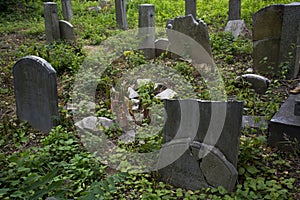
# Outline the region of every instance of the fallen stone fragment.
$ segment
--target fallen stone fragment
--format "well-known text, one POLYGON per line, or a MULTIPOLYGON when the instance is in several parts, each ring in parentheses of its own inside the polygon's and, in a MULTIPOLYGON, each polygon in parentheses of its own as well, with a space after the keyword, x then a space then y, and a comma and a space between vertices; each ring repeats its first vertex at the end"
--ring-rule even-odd
POLYGON ((256 93, 260 94, 264 94, 266 92, 271 81, 267 78, 263 76, 255 74, 245 74, 240 77, 236 77, 238 78, 235 80, 243 79, 251 84, 253 89, 254 89, 256 93))
POLYGON ((160 93, 155 96, 156 97, 162 100, 166 99, 170 99, 174 98, 177 94, 176 92, 170 89, 168 89, 164 90, 164 91, 160 93))
POLYGON ((246 26, 245 22, 242 20, 229 20, 225 28, 225 32, 231 32, 234 37, 242 36, 246 37, 250 37, 251 35, 249 31, 246 26))
POLYGON ((125 143, 126 144, 133 142, 134 142, 135 138, 135 131, 133 130, 131 130, 124 133, 124 134, 119 137, 119 139, 125 143))
POLYGON ((131 99, 138 98, 139 96, 139 95, 133 88, 129 87, 128 86, 128 90, 129 96, 127 96, 131 99))
POLYGON ((76 122, 75 125, 76 127, 82 130, 90 131, 96 133, 101 133, 101 127, 104 128, 108 128, 112 126, 113 125, 113 121, 110 119, 104 117, 100 117, 90 116, 85 118, 80 121, 76 122))

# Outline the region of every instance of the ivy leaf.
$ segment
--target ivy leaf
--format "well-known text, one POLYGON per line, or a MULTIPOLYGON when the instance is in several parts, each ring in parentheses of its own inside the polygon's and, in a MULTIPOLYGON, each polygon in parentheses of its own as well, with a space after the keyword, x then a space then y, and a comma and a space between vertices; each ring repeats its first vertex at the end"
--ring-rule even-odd
POLYGON ((249 166, 248 168, 247 166, 247 171, 251 174, 255 174, 259 172, 259 170, 254 166, 249 166))

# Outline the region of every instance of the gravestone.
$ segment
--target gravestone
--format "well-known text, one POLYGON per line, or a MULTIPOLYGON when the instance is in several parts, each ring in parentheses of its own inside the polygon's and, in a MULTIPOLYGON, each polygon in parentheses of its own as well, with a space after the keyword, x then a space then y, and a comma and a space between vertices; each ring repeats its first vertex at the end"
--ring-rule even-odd
POLYGON ((229 191, 233 191, 237 178, 237 166, 239 143, 239 139, 241 130, 243 103, 231 101, 227 102, 192 100, 165 100, 165 107, 167 118, 164 128, 164 144, 163 148, 170 148, 175 149, 170 152, 176 152, 177 147, 186 150, 180 155, 162 154, 161 162, 165 162, 166 157, 171 158, 180 157, 171 164, 163 168, 158 171, 161 179, 176 186, 194 190, 210 186, 214 187, 223 186, 229 191), (220 111, 225 109, 223 117, 220 111))
POLYGON ((20 120, 24 120, 29 122, 33 127, 43 132, 49 132, 53 126, 55 126, 58 115, 58 100, 57 93, 56 72, 48 62, 43 59, 39 57, 33 56, 27 56, 17 61, 13 68, 14 84, 17 111, 17 115, 20 120))
POLYGON ((60 36, 62 40, 73 41, 75 41, 74 27, 73 26, 70 22, 64 20, 60 20, 59 23, 60 32, 60 36))
POLYGON ((229 21, 228 21, 224 31, 227 32, 231 32, 234 37, 242 36, 251 37, 251 33, 250 32, 246 26, 245 22, 242 20, 231 20, 229 21))
POLYGON ((44 5, 44 11, 45 23, 46 37, 46 41, 49 43, 53 42, 53 41, 61 39, 60 38, 60 33, 58 15, 58 8, 56 3, 52 2, 45 2, 44 5))
POLYGON ((164 38, 160 38, 160 39, 155 40, 155 56, 158 57, 162 54, 167 52, 169 44, 169 43, 168 39, 164 38))
POLYGON ((195 19, 197 19, 196 14, 196 0, 185 0, 185 15, 187 15, 191 14, 194 18, 195 19))
POLYGON ((139 18, 138 22, 139 30, 139 49, 141 49, 144 53, 145 58, 150 59, 154 58, 155 56, 155 23, 154 19, 155 14, 154 9, 154 5, 150 4, 141 4, 139 7, 139 18))
POLYGON ((72 9, 71 0, 61 0, 62 6, 62 11, 64 19, 64 20, 69 21, 70 21, 73 15, 72 9))
POLYGON ((117 27, 124 30, 127 30, 128 28, 127 18, 126 13, 126 0, 115 0, 116 16, 117 27))
POLYGON ((260 73, 266 74, 271 70, 276 74, 281 72, 280 65, 284 63, 288 65, 288 71, 289 69, 288 78, 296 77, 299 71, 300 51, 299 52, 300 39, 299 35, 300 31, 299 21, 300 21, 300 3, 295 3, 293 4, 281 4, 273 5, 263 8, 253 15, 253 62, 254 70, 260 73))
POLYGON ((241 0, 229 0, 229 21, 232 20, 238 20, 240 19, 241 11, 241 0))
POLYGON ((295 150, 300 149, 300 116, 295 113, 295 109, 297 109, 298 99, 300 98, 300 94, 291 94, 286 101, 281 107, 279 111, 274 115, 270 122, 269 131, 268 143, 272 146, 277 147, 282 150, 295 152, 295 150))
POLYGON ((168 39, 170 43, 170 47, 171 51, 169 52, 175 52, 179 49, 183 51, 187 56, 191 56, 193 53, 193 51, 201 51, 198 49, 196 49, 192 48, 196 45, 191 44, 195 42, 202 46, 206 51, 208 55, 212 56, 211 48, 209 38, 208 29, 206 24, 201 20, 198 21, 198 22, 194 19, 192 15, 186 15, 188 16, 181 17, 177 17, 173 19, 167 21, 167 31, 168 39), (188 43, 185 38, 185 37, 189 37, 193 40, 195 40, 190 44, 186 44, 188 43))

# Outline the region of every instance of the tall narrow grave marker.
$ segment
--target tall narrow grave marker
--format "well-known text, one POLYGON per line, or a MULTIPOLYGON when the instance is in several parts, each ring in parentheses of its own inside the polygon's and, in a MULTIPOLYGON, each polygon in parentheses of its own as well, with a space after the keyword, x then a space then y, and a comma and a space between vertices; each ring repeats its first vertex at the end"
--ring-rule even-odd
POLYGON ((52 2, 45 2, 44 5, 44 12, 45 22, 46 36, 46 40, 49 44, 50 43, 56 40, 59 40, 60 38, 59 22, 58 17, 58 8, 56 3, 52 2))
POLYGON ((117 27, 124 30, 127 30, 128 28, 127 18, 126 13, 126 0, 115 0, 116 16, 117 27))
POLYGON ((72 18, 73 14, 72 9, 71 0, 61 0, 62 6, 62 11, 64 19, 64 20, 68 21, 72 18))

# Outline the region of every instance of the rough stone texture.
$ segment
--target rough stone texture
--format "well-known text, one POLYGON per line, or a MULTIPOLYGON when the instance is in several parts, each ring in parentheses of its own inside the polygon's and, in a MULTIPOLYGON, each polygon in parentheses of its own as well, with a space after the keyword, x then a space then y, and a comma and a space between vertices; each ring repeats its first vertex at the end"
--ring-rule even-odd
POLYGON ((74 28, 72 24, 67 21, 63 20, 60 20, 59 23, 60 32, 60 36, 62 40, 72 41, 76 41, 75 40, 74 28))
POLYGON ((134 142, 135 138, 135 131, 133 130, 131 130, 126 132, 118 138, 121 140, 126 144, 133 142, 134 142))
POLYGON ((271 81, 267 78, 263 76, 255 74, 245 74, 241 76, 244 80, 250 83, 251 83, 252 88, 256 91, 256 93, 260 94, 264 94, 266 92, 271 81))
POLYGON ((243 116, 242 121, 242 127, 245 128, 249 128, 253 130, 258 134, 262 134, 263 133, 262 130, 267 130, 268 126, 268 124, 265 120, 263 116, 243 116))
POLYGON ((289 72, 288 77, 291 78, 296 77, 299 72, 300 50, 300 38, 299 34, 300 30, 300 3, 294 3, 285 5, 281 4, 273 5, 263 8, 253 15, 253 37, 254 47, 253 54, 254 70, 260 73, 265 73, 268 71, 267 67, 271 66, 274 72, 280 73, 279 65, 282 63, 287 63, 289 67, 289 72), (267 62, 262 60, 267 57, 267 62))
POLYGON ((127 96, 131 99, 138 98, 139 96, 139 95, 133 88, 129 87, 128 90, 129 95, 127 96))
POLYGON ((246 37, 245 36, 249 37, 251 35, 249 31, 246 26, 245 22, 242 20, 229 20, 225 28, 225 32, 231 32, 234 37, 242 36, 246 37))
POLYGON ((60 33, 58 15, 58 8, 56 3, 50 2, 45 2, 44 5, 44 11, 45 23, 46 37, 46 41, 49 43, 53 42, 53 41, 61 39, 60 38, 60 33))
POLYGON ((162 54, 163 54, 164 52, 165 54, 168 49, 169 43, 168 39, 162 38, 160 39, 155 40, 155 56, 158 57, 162 54))
MULTIPOLYGON (((300 116, 298 116, 294 115, 294 111, 295 103, 296 98, 300 96, 300 94, 295 95, 291 94, 287 100, 281 107, 279 111, 273 117, 270 122, 269 131, 268 143, 272 146, 276 146, 281 149, 284 150, 290 151, 294 151, 294 146, 292 143, 295 139, 299 142, 300 140, 300 116)), ((300 146, 298 142, 298 148, 300 148, 300 146)))
POLYGON ((113 121, 110 119, 103 117, 99 117, 91 116, 83 119, 82 120, 75 123, 75 126, 81 130, 88 131, 94 133, 101 134, 103 129, 104 128, 108 128, 112 126, 113 125, 113 121))
POLYGON ((64 19, 64 20, 68 21, 71 20, 72 16, 73 16, 72 7, 71 0, 61 0, 62 6, 62 11, 64 19))
POLYGON ((48 62, 41 58, 34 56, 27 56, 17 61, 13 68, 14 82, 15 97, 16 99, 17 115, 20 120, 24 120, 29 122, 33 127, 43 132, 49 132, 53 126, 55 126, 58 115, 58 102, 57 91, 56 72, 48 62))
POLYGON ((288 77, 293 78, 297 76, 299 72, 300 50, 300 3, 295 3, 293 4, 288 4, 284 6, 284 13, 282 27, 282 32, 280 44, 279 59, 281 62, 285 61, 289 63, 290 67, 288 77))
POLYGON ((238 20, 240 19, 241 11, 241 0, 229 0, 229 20, 238 20))
POLYGON ((156 95, 156 97, 162 100, 166 99, 170 99, 174 98, 177 94, 176 92, 170 89, 167 89, 165 90, 160 93, 156 95))
POLYGON ((191 14, 195 20, 197 19, 196 14, 196 0, 185 0, 185 15, 187 15, 191 14))
POLYGON ((194 51, 202 51, 194 44, 196 40, 198 45, 201 45, 206 51, 209 56, 212 55, 207 25, 201 20, 198 22, 191 16, 193 15, 188 15, 183 17, 178 17, 173 20, 168 20, 167 25, 167 31, 168 39, 170 43, 170 52, 177 52, 180 50, 179 54, 183 54, 188 57, 192 57, 197 53, 194 51), (190 45, 185 37, 189 37, 193 40, 190 45))
POLYGON ((300 116, 300 96, 299 94, 295 100, 295 104, 294 115, 299 116, 300 116))
POLYGON ((154 45, 155 39, 155 18, 154 5, 150 4, 141 4, 139 7, 139 18, 138 22, 139 32, 139 38, 140 40, 139 45, 139 49, 141 49, 144 53, 145 58, 149 59, 153 59, 155 56, 155 43, 154 45))
POLYGON ((121 29, 126 30, 128 29, 127 17, 126 12, 126 0, 115 0, 116 16, 117 27, 121 29))
POLYGON ((164 144, 160 156, 159 166, 163 166, 163 163, 172 163, 165 167, 159 168, 158 172, 162 180, 170 183, 175 186, 195 190, 204 187, 217 187, 221 185, 231 192, 234 189, 237 178, 237 160, 239 145, 239 140, 241 128, 243 104, 242 102, 214 102, 195 100, 165 100, 165 107, 167 118, 164 129, 164 144))

